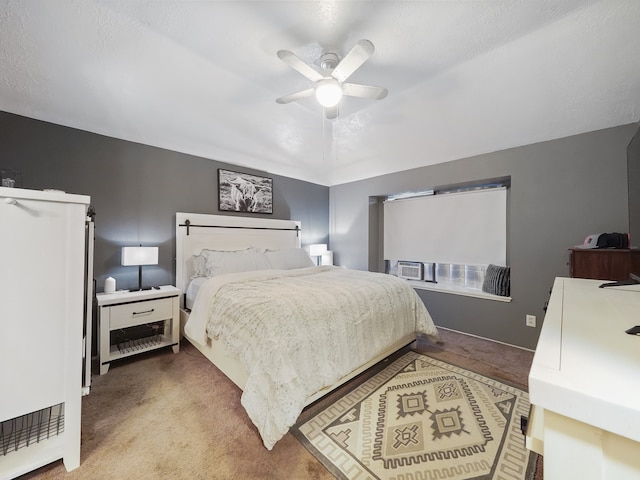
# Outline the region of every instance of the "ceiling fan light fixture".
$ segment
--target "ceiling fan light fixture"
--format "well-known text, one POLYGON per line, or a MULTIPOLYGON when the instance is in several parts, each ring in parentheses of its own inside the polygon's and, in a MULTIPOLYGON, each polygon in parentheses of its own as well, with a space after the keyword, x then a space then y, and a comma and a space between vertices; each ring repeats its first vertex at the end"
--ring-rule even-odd
POLYGON ((279 50, 277 54, 278 58, 312 82, 309 88, 275 99, 278 104, 285 104, 315 95, 320 105, 324 107, 324 115, 328 119, 336 119, 338 114, 338 106, 343 96, 348 96, 379 100, 386 97, 388 92, 386 88, 377 86, 350 83, 346 82, 351 76, 374 52, 374 46, 369 40, 363 39, 356 43, 352 49, 341 58, 336 53, 326 52, 319 58, 322 71, 318 70, 288 50, 279 50))
POLYGON ((315 92, 316 99, 323 107, 328 108, 336 106, 340 101, 343 94, 342 87, 338 81, 332 78, 328 78, 326 79, 320 80, 316 83, 315 92))

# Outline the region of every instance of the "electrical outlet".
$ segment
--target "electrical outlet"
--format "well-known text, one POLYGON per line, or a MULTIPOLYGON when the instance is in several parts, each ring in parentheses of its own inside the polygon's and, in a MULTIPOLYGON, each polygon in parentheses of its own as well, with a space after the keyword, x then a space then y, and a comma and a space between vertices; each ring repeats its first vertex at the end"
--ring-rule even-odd
POLYGON ((532 327, 536 327, 536 316, 532 315, 526 315, 526 326, 532 327))

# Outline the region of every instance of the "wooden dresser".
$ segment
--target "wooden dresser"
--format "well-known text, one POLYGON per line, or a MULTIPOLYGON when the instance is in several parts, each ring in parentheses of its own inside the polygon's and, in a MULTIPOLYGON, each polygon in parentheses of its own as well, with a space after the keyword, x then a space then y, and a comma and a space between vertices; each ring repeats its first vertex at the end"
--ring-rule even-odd
POLYGON ((628 280, 630 273, 640 274, 640 249, 588 249, 570 248, 570 276, 576 278, 596 279, 605 280, 628 280))

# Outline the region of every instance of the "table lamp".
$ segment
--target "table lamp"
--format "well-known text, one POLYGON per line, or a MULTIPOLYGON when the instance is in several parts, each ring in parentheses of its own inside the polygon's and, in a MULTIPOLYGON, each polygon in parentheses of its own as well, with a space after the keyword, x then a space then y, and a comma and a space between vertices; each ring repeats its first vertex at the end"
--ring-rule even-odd
POLYGON ((139 246, 137 247, 122 247, 122 255, 121 264, 124 266, 139 266, 139 284, 137 289, 132 289, 129 291, 149 290, 151 287, 142 288, 142 265, 158 265, 158 247, 145 247, 139 246))

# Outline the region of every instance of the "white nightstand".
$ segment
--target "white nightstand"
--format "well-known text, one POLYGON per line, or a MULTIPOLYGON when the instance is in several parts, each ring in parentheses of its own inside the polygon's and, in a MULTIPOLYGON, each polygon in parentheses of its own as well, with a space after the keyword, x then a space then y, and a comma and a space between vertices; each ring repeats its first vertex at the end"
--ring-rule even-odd
POLYGON ((162 286, 158 289, 129 292, 121 291, 107 294, 103 293, 97 294, 99 339, 98 343, 100 372, 101 376, 107 372, 112 361, 159 348, 172 346, 174 353, 178 353, 180 334, 179 309, 180 290, 173 286, 162 286))

